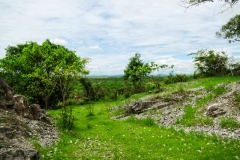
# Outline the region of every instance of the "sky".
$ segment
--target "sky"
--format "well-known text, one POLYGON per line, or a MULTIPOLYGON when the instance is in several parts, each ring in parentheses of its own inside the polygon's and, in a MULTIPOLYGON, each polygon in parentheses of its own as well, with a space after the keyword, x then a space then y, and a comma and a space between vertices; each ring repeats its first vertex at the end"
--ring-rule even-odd
POLYGON ((193 74, 194 69, 193 57, 187 55, 202 49, 211 49, 222 50, 236 58, 240 58, 240 47, 239 42, 229 44, 227 40, 216 38, 215 33, 220 30, 221 26, 227 23, 229 19, 240 13, 240 3, 222 13, 221 12, 221 7, 223 3, 218 1, 205 3, 187 10, 179 4, 181 0, 173 0, 169 1, 163 0, 122 0, 118 1, 112 0, 43 0, 36 1, 30 0, 0 0, 0 58, 4 58, 5 54, 5 49, 8 45, 13 46, 19 44, 23 44, 27 41, 34 41, 40 44, 47 39, 57 44, 62 45, 71 50, 74 50, 79 57, 92 59, 85 67, 90 71, 90 75, 115 75, 124 74, 124 70, 129 62, 129 59, 137 53, 141 53, 141 59, 145 62, 154 62, 160 65, 163 64, 174 65, 174 73, 179 74, 193 74))

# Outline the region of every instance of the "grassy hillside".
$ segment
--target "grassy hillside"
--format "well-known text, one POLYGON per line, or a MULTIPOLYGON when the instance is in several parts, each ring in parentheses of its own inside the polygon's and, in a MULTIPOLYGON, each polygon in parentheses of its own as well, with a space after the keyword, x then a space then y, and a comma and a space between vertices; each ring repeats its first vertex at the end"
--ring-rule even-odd
MULTIPOLYGON (((65 131, 59 130, 61 139, 58 143, 48 148, 42 147, 36 143, 35 146, 40 151, 41 159, 74 159, 125 159, 123 160, 134 159, 174 159, 190 159, 240 159, 240 139, 229 139, 214 135, 210 136, 204 133, 198 132, 192 132, 186 133, 183 129, 177 130, 172 127, 167 127, 158 123, 154 118, 149 115, 141 119, 136 118, 134 114, 124 119, 118 120, 111 118, 114 116, 122 114, 125 110, 124 109, 112 110, 113 107, 128 103, 145 96, 156 96, 156 94, 152 95, 141 94, 137 95, 133 95, 127 99, 115 101, 103 101, 90 104, 73 106, 74 126, 72 131, 65 131)), ((220 78, 208 78, 196 80, 190 82, 173 84, 162 86, 165 88, 164 93, 159 93, 158 96, 165 94, 170 94, 174 92, 179 92, 200 87, 213 92, 213 88, 219 84, 240 81, 240 77, 222 77, 220 78)), ((183 118, 177 122, 182 124, 186 123, 191 126, 196 125, 195 121, 199 121, 199 119, 187 115, 195 111, 187 111, 187 107, 183 116, 183 118)), ((52 110, 48 112, 54 117, 60 119, 61 110, 52 110)), ((216 97, 209 97, 201 101, 201 107, 205 105, 210 101, 211 101, 216 97)), ((215 91, 220 95, 225 92, 221 91, 215 91)), ((238 124, 233 130, 239 130, 238 124)), ((158 118, 161 118, 161 113, 158 118)), ((191 99, 186 100, 191 101, 191 99)))

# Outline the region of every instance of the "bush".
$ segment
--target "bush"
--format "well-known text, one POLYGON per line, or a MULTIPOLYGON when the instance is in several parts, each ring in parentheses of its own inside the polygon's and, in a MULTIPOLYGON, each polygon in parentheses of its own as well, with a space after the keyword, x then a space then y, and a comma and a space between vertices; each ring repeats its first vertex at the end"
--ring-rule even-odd
POLYGON ((74 116, 72 114, 72 107, 70 106, 68 107, 63 107, 60 115, 60 119, 58 121, 59 126, 64 130, 71 130, 73 129, 74 121, 74 116))
POLYGON ((169 84, 181 82, 186 82, 190 80, 190 77, 184 74, 176 74, 175 76, 171 73, 170 72, 169 76, 165 77, 163 81, 164 81, 165 84, 169 84))
POLYGON ((232 58, 229 58, 227 54, 223 51, 219 51, 203 49, 188 55, 195 55, 194 60, 198 75, 203 76, 209 77, 214 76, 218 76, 235 75, 239 75, 240 73, 239 68, 240 70, 240 63, 238 62, 233 62, 236 61, 232 58))

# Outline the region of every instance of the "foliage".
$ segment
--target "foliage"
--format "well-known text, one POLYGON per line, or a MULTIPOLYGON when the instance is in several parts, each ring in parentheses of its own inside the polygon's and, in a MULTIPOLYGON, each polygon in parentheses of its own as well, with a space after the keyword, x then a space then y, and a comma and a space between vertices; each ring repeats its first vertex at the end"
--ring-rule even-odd
POLYGON ((88 115, 86 116, 94 116, 94 105, 92 104, 88 106, 87 105, 88 115))
POLYGON ((148 77, 150 77, 153 83, 155 84, 156 88, 160 89, 160 84, 156 77, 152 75, 150 75, 156 71, 160 72, 158 71, 161 69, 167 69, 175 67, 173 65, 169 67, 167 64, 159 65, 153 62, 149 63, 145 63, 140 59, 141 55, 138 53, 136 53, 135 56, 130 58, 130 61, 124 71, 124 79, 126 80, 130 80, 134 86, 136 91, 139 92, 144 91, 143 81, 148 77))
MULTIPOLYGON (((160 81, 158 80, 163 72, 167 71, 165 70, 173 69, 174 65, 169 66, 165 64, 161 65, 159 65, 153 62, 152 61, 150 66, 151 68, 151 72, 158 71, 156 72, 160 72, 160 70, 163 71, 159 74, 159 78, 156 78, 156 76, 150 75, 151 78, 153 83, 154 83, 156 88, 159 89, 161 88, 160 83, 160 81)), ((170 74, 172 73, 171 71, 170 74)))
POLYGON ((60 118, 58 121, 58 125, 59 125, 61 129, 66 130, 72 130, 74 125, 74 117, 72 113, 72 106, 68 106, 70 107, 64 107, 61 109, 60 118))
POLYGON ((181 82, 186 82, 190 80, 191 78, 191 77, 184 74, 179 74, 173 75, 172 71, 167 77, 164 77, 164 80, 163 80, 165 84, 169 84, 181 82))
POLYGON ((130 62, 129 63, 124 71, 124 79, 126 80, 130 80, 132 82, 136 89, 140 89, 141 92, 142 88, 142 82, 144 77, 151 72, 150 66, 146 63, 145 63, 140 59, 141 55, 138 53, 136 53, 135 56, 130 58, 130 62))
POLYGON ((220 38, 228 39, 229 43, 237 41, 240 41, 240 14, 239 14, 235 16, 228 21, 227 24, 226 24, 222 26, 220 31, 218 32, 216 32, 216 36, 220 38))
MULTIPOLYGON (((214 0, 181 0, 180 2, 180 6, 181 6, 187 9, 193 7, 197 6, 206 2, 214 2, 214 0)), ((239 0, 218 0, 220 1, 224 1, 224 3, 222 5, 221 12, 223 12, 229 9, 230 8, 231 8, 237 3, 238 3, 239 0)))
POLYGON ((199 74, 202 75, 209 77, 212 76, 223 76, 229 74, 230 74, 231 71, 229 65, 229 58, 225 52, 223 51, 220 52, 212 50, 211 50, 204 49, 200 50, 195 53, 188 54, 191 55, 195 55, 194 59, 195 65, 199 74))
POLYGON ((65 104, 65 98, 68 93, 72 79, 76 75, 84 74, 88 73, 85 69, 85 65, 88 61, 88 59, 84 58, 83 59, 77 56, 74 51, 69 50, 63 46, 51 43, 48 39, 41 44, 34 42, 27 42, 24 44, 20 44, 16 46, 8 46, 6 50, 6 57, 0 60, 0 72, 2 76, 9 85, 12 86, 16 93, 20 93, 25 95, 30 101, 34 103, 38 103, 46 108, 50 107, 55 107, 59 98, 61 96, 65 104))

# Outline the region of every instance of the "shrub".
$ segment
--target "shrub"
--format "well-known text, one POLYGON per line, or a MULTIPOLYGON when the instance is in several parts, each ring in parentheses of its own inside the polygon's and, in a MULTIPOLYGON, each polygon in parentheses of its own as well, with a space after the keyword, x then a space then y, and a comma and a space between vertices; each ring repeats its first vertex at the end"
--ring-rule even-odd
POLYGON ((60 115, 60 119, 58 121, 59 126, 64 130, 71 130, 73 129, 74 121, 74 116, 72 114, 72 107, 70 106, 68 107, 63 107, 61 112, 60 115))
POLYGON ((170 72, 169 76, 165 77, 163 81, 164 81, 165 84, 169 84, 181 82, 186 82, 190 80, 190 77, 184 74, 176 74, 175 76, 171 73, 170 72))

